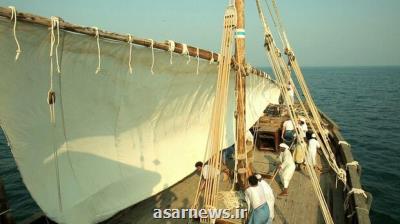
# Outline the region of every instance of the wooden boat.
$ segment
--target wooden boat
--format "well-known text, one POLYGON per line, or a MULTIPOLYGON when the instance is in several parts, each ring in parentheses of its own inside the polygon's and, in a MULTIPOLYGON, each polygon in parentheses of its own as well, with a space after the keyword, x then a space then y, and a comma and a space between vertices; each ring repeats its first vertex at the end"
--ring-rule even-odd
MULTIPOLYGON (((16 65, 11 58, 3 58, 0 62, 6 69, 0 78, 7 81, 1 87, 11 94, 0 97, 0 123, 5 131, 24 180, 33 197, 49 218, 60 223, 166 223, 153 217, 153 208, 186 208, 199 202, 190 196, 199 191, 194 183, 200 178, 195 174, 190 174, 195 161, 206 153, 208 130, 213 131, 216 113, 210 114, 222 105, 211 104, 215 96, 217 102, 219 94, 232 95, 236 92, 237 102, 222 103, 228 119, 216 119, 227 128, 236 125, 236 130, 220 131, 215 138, 223 139, 224 144, 218 143, 214 154, 207 154, 205 160, 220 167, 219 156, 221 149, 237 142, 236 160, 231 168, 235 173, 239 188, 245 187, 248 172, 268 173, 271 168, 259 165, 273 163, 276 153, 260 151, 257 146, 259 131, 266 127, 270 129, 272 120, 281 126, 282 118, 296 120, 297 113, 284 85, 290 79, 290 73, 275 46, 264 16, 259 12, 265 29, 266 47, 275 71, 276 81, 272 80, 268 75, 244 63, 243 1, 236 0, 237 23, 223 27, 230 32, 236 27, 236 43, 237 51, 234 59, 226 56, 230 49, 222 43, 221 55, 174 41, 160 42, 102 31, 97 28, 83 27, 67 23, 55 17, 48 19, 24 13, 16 13, 14 9, 0 8, 0 29, 5 32, 13 30, 12 35, 0 37, 0 42, 6 42, 5 55, 10 55, 14 39, 17 45, 16 65), (260 122, 259 118, 266 106, 276 105, 282 93, 289 116, 275 118, 267 113, 261 119, 268 122, 260 122), (256 146, 245 144, 245 130, 253 127, 256 146), (220 88, 220 79, 224 76, 231 81, 224 94, 220 88), (190 61, 190 57, 196 58, 197 64, 182 68, 171 64, 184 64, 190 61), (132 69, 131 61, 136 62, 137 76, 130 76, 132 69), (48 92, 46 101, 38 103, 43 97, 43 89, 48 92), (5 22, 7 18, 14 19, 14 28, 5 22), (169 145, 174 149, 161 152, 163 145, 169 145), (50 67, 50 76, 38 76, 50 67), (132 56, 132 45, 145 47, 133 50, 137 57, 132 56), (180 157, 179 167, 170 157, 180 157), (228 71, 231 64, 236 73, 236 77, 228 71), (26 51, 20 49, 19 41, 24 42, 26 51), (153 129, 151 137, 143 135, 153 129), (76 33, 92 36, 92 40, 76 33), (50 57, 44 56, 50 47, 50 57), (205 118, 195 120, 201 113, 205 118), (245 101, 246 96, 251 98, 251 103, 245 101), (18 18, 20 29, 15 29, 18 18), (215 76, 217 72, 219 77, 216 85, 215 76)), ((324 144, 324 156, 319 159, 326 172, 310 183, 306 180, 317 175, 311 171, 307 174, 297 172, 293 180, 290 197, 277 201, 275 223, 305 222, 310 223, 369 223, 369 206, 361 187, 359 174, 353 160, 349 146, 343 139, 338 128, 327 116, 315 113, 316 108, 309 95, 293 52, 288 44, 285 32, 281 30, 285 41, 289 64, 294 69, 304 94, 310 125, 315 124, 324 144), (322 126, 330 132, 321 132, 322 126), (343 183, 337 183, 338 175, 343 183), (311 197, 317 191, 318 198, 311 197)), ((217 179, 221 192, 228 192, 231 185, 217 179)), ((241 223, 246 220, 217 219, 216 223, 241 223)), ((215 201, 217 208, 227 207, 223 197, 215 201)), ((167 220, 172 223, 185 223, 189 220, 167 220)), ((216 197, 218 191, 210 190, 211 197, 216 197)), ((276 191, 280 186, 274 182, 273 187, 276 191)), ((306 111, 300 100, 298 107, 306 111)), ((232 19, 232 15, 226 14, 225 19, 232 19)), ((275 145, 278 139, 273 135, 275 145)))

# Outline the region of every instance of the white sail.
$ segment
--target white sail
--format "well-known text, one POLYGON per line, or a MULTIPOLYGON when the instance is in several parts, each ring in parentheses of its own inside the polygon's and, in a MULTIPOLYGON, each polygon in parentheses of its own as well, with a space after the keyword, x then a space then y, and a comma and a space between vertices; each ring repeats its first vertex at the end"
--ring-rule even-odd
MULTIPOLYGON (((10 142, 13 154, 24 182, 34 199, 47 216, 59 223, 96 223, 127 207, 149 197, 178 182, 193 171, 195 162, 203 159, 209 131, 209 125, 216 85, 217 65, 201 59, 199 66, 199 75, 196 74, 197 59, 192 57, 191 63, 186 64, 187 56, 173 54, 173 62, 171 66, 169 52, 155 50, 154 75, 150 71, 152 60, 151 48, 134 47, 132 53, 133 75, 128 72, 129 47, 127 43, 100 40, 101 56, 101 72, 94 74, 98 64, 97 43, 94 37, 62 31, 58 50, 61 69, 61 75, 55 70, 53 84, 56 95, 55 114, 55 127, 50 122, 49 106, 46 101, 50 83, 50 35, 47 27, 19 22, 16 31, 22 52, 15 62, 16 45, 9 20, 0 17, 0 123, 10 142), (58 152, 59 193, 54 150, 58 152), (60 192, 62 209, 58 206, 60 192)), ((246 119, 248 128, 257 120, 269 103, 278 103, 279 89, 271 80, 249 74, 247 81, 246 119)), ((225 147, 234 143, 234 112, 235 108, 234 77, 232 72, 225 138, 225 147)))

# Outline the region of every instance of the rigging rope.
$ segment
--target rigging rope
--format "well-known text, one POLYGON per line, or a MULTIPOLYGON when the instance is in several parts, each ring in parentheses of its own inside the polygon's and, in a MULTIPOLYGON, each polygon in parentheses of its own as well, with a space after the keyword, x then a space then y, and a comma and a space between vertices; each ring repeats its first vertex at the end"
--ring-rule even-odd
POLYGON ((175 49, 175 42, 171 40, 166 41, 168 42, 168 50, 170 53, 170 62, 171 66, 173 64, 172 60, 172 56, 175 49))
POLYGON ((367 195, 363 189, 356 188, 352 188, 347 194, 347 195, 344 202, 344 207, 346 211, 349 207, 349 203, 350 195, 353 194, 360 194, 366 198, 368 198, 367 195))
MULTIPOLYGON (((236 9, 230 5, 225 11, 224 20, 224 30, 221 45, 221 55, 223 55, 222 60, 218 67, 218 72, 216 94, 213 106, 209 136, 205 158, 208 159, 208 169, 206 173, 202 170, 194 204, 193 207, 199 206, 198 198, 203 189, 200 189, 201 183, 204 180, 204 196, 202 205, 207 209, 215 209, 217 200, 217 196, 219 188, 219 181, 221 166, 223 139, 225 128, 225 121, 227 106, 229 87, 230 62, 232 51, 231 47, 233 36, 233 31, 236 25, 236 9), (205 179, 202 180, 203 175, 205 175, 205 179)), ((203 219, 200 221, 211 223, 212 219, 203 219)))
POLYGON ((95 31, 95 36, 97 40, 98 57, 98 65, 96 69, 95 74, 98 74, 100 72, 101 68, 101 53, 99 41, 99 32, 97 27, 92 27, 95 31))
POLYGON ((50 59, 50 88, 48 92, 47 101, 49 105, 50 113, 50 121, 52 125, 53 130, 51 132, 52 137, 51 137, 53 145, 53 153, 56 177, 57 187, 58 202, 59 210, 62 211, 62 202, 61 189, 60 176, 58 160, 58 151, 56 147, 54 134, 55 132, 54 127, 55 129, 55 105, 56 95, 53 89, 53 75, 54 71, 53 66, 53 59, 54 45, 56 41, 56 36, 54 32, 54 28, 58 29, 57 30, 57 42, 55 51, 56 59, 57 70, 60 74, 60 69, 58 61, 58 48, 60 36, 59 33, 59 18, 52 16, 51 18, 51 22, 50 55, 49 53, 50 59))
POLYGON ((11 15, 10 20, 12 21, 14 18, 13 33, 14 37, 17 47, 16 53, 15 60, 18 60, 19 56, 21 52, 21 50, 19 42, 16 35, 16 29, 17 17, 16 8, 13 6, 11 6, 7 7, 11 9, 11 15))
POLYGON ((47 103, 49 104, 50 116, 50 122, 55 125, 55 105, 56 95, 54 90, 53 89, 53 62, 53 58, 54 46, 56 39, 54 32, 54 28, 58 29, 57 30, 57 39, 56 52, 57 70, 60 74, 60 70, 58 60, 58 48, 60 36, 59 35, 59 19, 56 17, 51 17, 51 33, 50 54, 50 87, 48 91, 47 98, 47 103))
MULTIPOLYGON (((306 144, 301 134, 302 132, 301 128, 298 123, 298 117, 295 112, 294 103, 291 98, 286 87, 286 86, 290 80, 290 72, 288 68, 282 59, 281 54, 279 50, 276 46, 273 39, 272 34, 268 26, 260 5, 260 1, 256 0, 258 12, 264 29, 265 39, 265 47, 267 52, 268 58, 270 62, 282 93, 285 103, 287 107, 290 118, 295 127, 295 131, 297 138, 297 142, 300 146, 307 156, 308 152, 306 148, 306 144)), ((307 170, 310 175, 310 179, 315 193, 318 199, 320 206, 325 222, 329 224, 333 224, 333 220, 330 213, 327 203, 324 197, 323 193, 319 184, 318 178, 313 167, 308 162, 306 165, 307 170)))
POLYGON ((211 64, 215 62, 214 57, 214 52, 211 52, 210 61, 209 59, 209 64, 211 64))
POLYGON ((186 63, 189 64, 191 59, 190 54, 188 49, 187 44, 182 44, 182 54, 187 55, 188 55, 188 59, 186 63))
POLYGON ((154 59, 155 61, 154 54, 154 41, 153 39, 149 39, 150 41, 150 45, 152 53, 152 61, 151 68, 151 72, 154 76, 154 70, 153 72, 154 64, 154 59))
POLYGON ((129 52, 129 59, 128 63, 129 73, 132 74, 132 65, 131 67, 132 55, 133 39, 131 35, 129 34, 128 35, 129 52))
MULTIPOLYGON (((285 54, 287 54, 290 66, 293 70, 303 93, 307 104, 317 128, 312 127, 315 134, 317 129, 321 136, 317 135, 317 139, 320 144, 325 157, 329 164, 331 168, 335 171, 337 175, 337 179, 341 180, 346 188, 347 186, 347 180, 346 173, 343 169, 339 168, 336 162, 335 156, 331 148, 328 133, 324 131, 324 129, 321 124, 322 124, 320 115, 318 110, 312 98, 308 88, 304 79, 304 77, 299 66, 293 51, 290 46, 285 30, 284 30, 282 21, 275 0, 272 0, 274 8, 275 16, 277 17, 278 25, 278 31, 283 37, 282 43, 285 47, 285 54)), ((310 124, 312 124, 311 120, 309 118, 310 124)), ((290 72, 288 76, 290 78, 290 72)), ((301 99, 298 100, 301 101, 301 99)))

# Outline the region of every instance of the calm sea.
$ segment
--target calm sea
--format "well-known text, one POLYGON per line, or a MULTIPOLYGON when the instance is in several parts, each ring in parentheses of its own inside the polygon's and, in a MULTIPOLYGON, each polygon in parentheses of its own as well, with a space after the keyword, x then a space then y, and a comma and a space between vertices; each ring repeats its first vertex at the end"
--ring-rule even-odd
MULTIPOLYGON (((359 161, 362 166, 362 180, 365 190, 373 193, 373 205, 371 213, 373 223, 400 223, 400 142, 400 67, 310 67, 302 69, 316 102, 321 110, 325 112, 339 124, 346 139, 352 146, 355 159, 359 161)), ((0 175, 4 182, 14 217, 20 221, 39 210, 24 186, 2 132, 0 130, 0 175)))

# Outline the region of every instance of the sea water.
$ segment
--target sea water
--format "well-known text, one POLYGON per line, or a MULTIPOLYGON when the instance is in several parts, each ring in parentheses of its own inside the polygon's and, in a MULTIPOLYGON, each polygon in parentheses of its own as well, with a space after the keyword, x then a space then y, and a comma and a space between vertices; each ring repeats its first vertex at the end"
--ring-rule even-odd
MULTIPOLYGON (((334 120, 340 126, 343 135, 352 146, 354 157, 362 165, 362 183, 365 190, 372 193, 373 201, 371 213, 372 223, 400 223, 400 127, 400 67, 305 67, 303 73, 318 107, 334 120)), ((5 183, 8 198, 14 217, 20 221, 40 210, 30 196, 24 185, 4 136, 0 130, 0 176, 5 183)), ((270 72, 270 68, 265 70, 270 72)))

